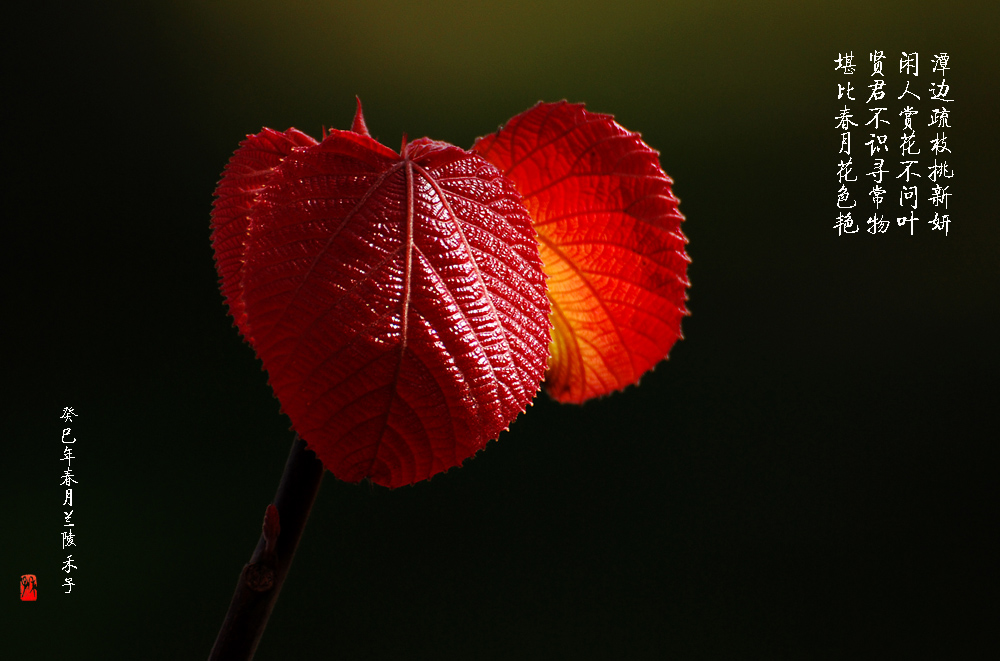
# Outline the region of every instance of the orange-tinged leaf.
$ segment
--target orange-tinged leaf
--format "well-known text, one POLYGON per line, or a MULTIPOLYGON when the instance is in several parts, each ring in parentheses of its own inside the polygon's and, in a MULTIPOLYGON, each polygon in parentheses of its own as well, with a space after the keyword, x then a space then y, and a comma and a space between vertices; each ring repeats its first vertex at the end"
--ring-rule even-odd
POLYGON ((644 373, 665 358, 681 334, 680 321, 686 313, 687 257, 677 198, 671 192, 672 181, 660 167, 658 153, 607 115, 588 112, 582 104, 541 103, 512 119, 496 133, 477 140, 472 150, 491 162, 517 186, 538 233, 552 308, 553 335, 546 384, 547 392, 558 401, 579 403, 635 384, 644 373))

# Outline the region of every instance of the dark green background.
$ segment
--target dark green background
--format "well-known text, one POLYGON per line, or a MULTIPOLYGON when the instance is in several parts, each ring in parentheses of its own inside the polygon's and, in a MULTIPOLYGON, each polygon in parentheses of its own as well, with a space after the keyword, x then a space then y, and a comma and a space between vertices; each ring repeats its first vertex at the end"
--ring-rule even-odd
POLYGON ((3 27, 4 359, 1 577, 5 658, 172 659, 206 657, 278 479, 292 437, 255 358, 230 325, 218 292, 207 230, 212 190, 226 160, 246 133, 293 125, 317 137, 322 126, 348 127, 359 94, 373 135, 395 149, 403 132, 467 145, 540 99, 582 101, 642 133, 676 181, 693 259, 686 338, 641 386, 582 407, 556 405, 544 396, 507 433, 462 468, 397 492, 327 479, 257 658, 357 658, 969 658, 996 646, 998 529, 996 515, 998 228, 996 212, 998 90, 995 3, 433 2, 369 2, 156 2, 55 9, 37 2, 3 27), (852 50, 861 65, 875 48, 885 50, 890 72, 901 50, 921 52, 925 83, 932 53, 949 52, 953 103, 951 230, 838 237, 834 231, 837 53, 852 50), (59 414, 65 405, 77 409, 77 569, 73 595, 61 594, 59 414), (22 572, 39 575, 40 602, 20 604, 16 586, 22 572))

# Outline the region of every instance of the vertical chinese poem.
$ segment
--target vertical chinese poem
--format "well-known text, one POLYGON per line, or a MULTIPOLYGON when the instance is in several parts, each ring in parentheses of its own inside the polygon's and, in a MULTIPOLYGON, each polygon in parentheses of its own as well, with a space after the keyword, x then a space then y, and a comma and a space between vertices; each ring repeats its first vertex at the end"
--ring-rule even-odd
MULTIPOLYGON (((948 236, 950 223, 951 181, 954 173, 946 158, 951 152, 946 131, 950 126, 950 89, 945 76, 949 68, 949 53, 942 52, 931 55, 930 88, 931 109, 927 110, 927 97, 917 81, 928 74, 919 52, 901 51, 898 63, 899 80, 887 85, 887 59, 885 51, 873 50, 868 53, 870 68, 867 99, 853 96, 857 91, 851 81, 837 83, 838 107, 835 126, 840 133, 836 228, 838 236, 857 233, 860 229, 854 221, 867 217, 867 233, 875 235, 888 233, 895 215, 897 226, 913 237, 922 225, 918 212, 932 229, 948 236), (861 131, 869 136, 859 154, 852 154, 852 128, 859 125, 853 120, 856 114, 848 102, 863 100, 864 125, 861 131), (866 194, 858 202, 849 186, 859 178, 854 173, 855 167, 862 168, 866 194), (890 132, 885 126, 898 126, 898 142, 890 141, 890 132), (869 202, 875 208, 870 215, 863 209, 869 202), (930 219, 926 208, 929 201, 934 217, 930 219), (928 145, 934 163, 927 165, 928 151, 928 145), (894 177, 890 173, 898 162, 899 170, 894 177), (919 119, 929 112, 929 124, 919 119), (934 133, 924 132, 923 126, 931 128, 934 133), (892 180, 899 182, 893 191, 892 180), (899 212, 891 213, 898 203, 899 212), (872 171, 865 172, 870 162, 872 171)), ((853 76, 861 67, 855 64, 853 51, 837 54, 835 72, 844 76, 853 76)), ((891 68, 888 73, 893 76, 897 70, 891 68)))

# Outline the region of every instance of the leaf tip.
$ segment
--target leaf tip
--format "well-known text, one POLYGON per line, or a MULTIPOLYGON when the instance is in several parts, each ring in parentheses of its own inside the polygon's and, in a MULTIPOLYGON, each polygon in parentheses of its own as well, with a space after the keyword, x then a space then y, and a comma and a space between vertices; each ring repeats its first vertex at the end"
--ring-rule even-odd
POLYGON ((370 138, 371 136, 365 122, 363 115, 362 103, 359 96, 356 95, 356 112, 351 127, 351 131, 370 138))

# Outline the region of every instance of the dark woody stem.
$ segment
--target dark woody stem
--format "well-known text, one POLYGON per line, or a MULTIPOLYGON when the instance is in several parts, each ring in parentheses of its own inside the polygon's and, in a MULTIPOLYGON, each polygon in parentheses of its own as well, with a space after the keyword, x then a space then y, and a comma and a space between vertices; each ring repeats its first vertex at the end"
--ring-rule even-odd
POLYGON ((262 534, 249 562, 242 570, 230 605, 208 661, 243 661, 252 659, 285 579, 321 483, 324 468, 313 452, 306 449, 306 444, 296 434, 273 504, 268 506, 265 514, 262 534))

